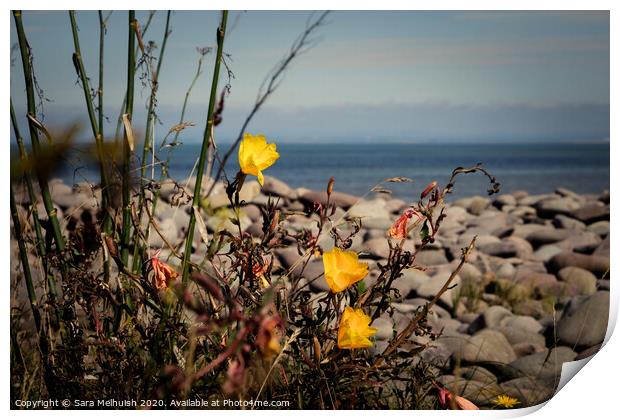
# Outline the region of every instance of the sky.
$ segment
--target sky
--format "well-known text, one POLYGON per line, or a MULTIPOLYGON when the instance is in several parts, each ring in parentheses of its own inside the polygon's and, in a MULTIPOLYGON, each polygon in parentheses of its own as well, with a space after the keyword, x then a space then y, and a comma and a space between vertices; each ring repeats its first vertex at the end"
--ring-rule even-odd
MULTIPOLYGON (((449 141, 597 141, 609 139, 609 13, 588 11, 513 12, 443 11, 356 12, 339 10, 330 14, 325 25, 316 30, 312 47, 293 62, 279 87, 248 128, 286 142, 368 141, 389 140, 404 142, 444 140, 449 141)), ((223 141, 233 139, 254 102, 257 92, 266 75, 285 54, 311 17, 311 12, 287 12, 235 11, 230 13, 224 49, 233 77, 224 117, 215 136, 223 141)), ((43 108, 46 124, 59 127, 78 120, 87 128, 84 98, 72 62, 73 44, 68 13, 60 11, 26 11, 23 15, 25 31, 33 51, 36 76, 47 100, 43 108)), ((214 11, 184 11, 171 14, 171 30, 159 77, 158 112, 162 123, 156 128, 156 138, 162 138, 171 126, 178 123, 182 102, 196 69, 198 58, 196 47, 215 46, 215 32, 221 14, 214 11)), ((110 15, 105 41, 104 110, 112 122, 104 126, 104 133, 111 134, 122 103, 126 84, 127 12, 115 11, 110 15)), ((197 124, 182 134, 185 142, 200 141, 205 124, 214 54, 208 54, 201 77, 191 93, 186 119, 197 124)), ((80 10, 77 14, 82 55, 92 85, 97 84, 99 28, 97 12, 80 10)), ((25 105, 23 78, 17 50, 11 70, 11 96, 19 114, 25 105)), ((137 81, 134 128, 143 132, 149 89, 137 81)), ((161 45, 167 12, 158 10, 144 38, 161 45)), ((149 12, 137 11, 137 18, 144 27, 149 12)), ((15 28, 11 21, 11 45, 16 43, 15 28)), ((220 88, 227 82, 227 74, 222 72, 220 88)))

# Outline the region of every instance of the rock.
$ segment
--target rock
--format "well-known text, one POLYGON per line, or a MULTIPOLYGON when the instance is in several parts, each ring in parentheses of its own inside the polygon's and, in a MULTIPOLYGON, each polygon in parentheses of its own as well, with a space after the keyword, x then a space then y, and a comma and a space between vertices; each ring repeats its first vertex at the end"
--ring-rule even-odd
MULTIPOLYGON (((260 184, 254 180, 244 182, 239 195, 240 202, 250 203, 254 198, 258 196, 261 190, 260 184)), ((231 204, 225 191, 215 193, 215 189, 210 197, 203 199, 203 205, 209 208, 216 209, 222 207, 226 207, 231 204)))
POLYGON ((510 236, 504 239, 505 242, 513 245, 516 251, 516 257, 523 259, 530 258, 533 252, 533 248, 528 241, 522 238, 514 236, 510 236))
POLYGON ((450 360, 451 352, 447 347, 440 343, 436 341, 428 347, 420 352, 421 359, 430 364, 441 367, 445 367, 446 362, 450 360))
POLYGON ((377 332, 375 336, 377 340, 387 339, 391 339, 393 333, 394 323, 392 319, 388 316, 384 316, 377 318, 371 325, 372 327, 377 328, 377 332))
POLYGON ((608 280, 597 280, 597 290, 604 290, 609 291, 610 289, 610 281, 608 280))
POLYGON ((512 279, 514 276, 516 271, 514 266, 512 264, 508 263, 503 263, 496 272, 496 277, 499 278, 508 279, 512 279))
POLYGON ((552 257, 564 251, 563 249, 555 245, 544 245, 540 248, 535 252, 534 252, 532 256, 535 260, 544 262, 548 262, 552 257))
POLYGON ((276 178, 269 176, 265 176, 263 185, 261 190, 265 193, 274 195, 280 197, 295 199, 296 197, 295 191, 289 187, 286 183, 276 178))
POLYGON ((518 251, 516 243, 512 242, 505 242, 493 242, 478 246, 478 249, 482 252, 486 254, 503 258, 508 258, 517 256, 518 251))
POLYGON ((76 193, 64 194, 60 194, 53 196, 54 203, 64 210, 71 208, 85 210, 96 210, 99 206, 99 202, 95 196, 91 193, 89 194, 76 193))
POLYGON ((241 210, 242 213, 249 217, 252 222, 261 222, 262 224, 262 214, 259 207, 257 205, 253 204, 249 204, 242 207, 241 210))
POLYGON ((571 213, 571 216, 587 224, 590 224, 602 220, 609 220, 610 216, 610 211, 609 206, 604 205, 601 203, 591 203, 579 208, 571 213))
POLYGON ((478 284, 482 278, 482 274, 478 268, 472 264, 467 262, 463 264, 459 275, 463 282, 468 282, 472 284, 478 284))
POLYGON ((540 342, 524 341, 513 344, 513 349, 518 358, 519 358, 536 353, 543 351, 546 349, 544 340, 544 336, 541 345, 540 342))
POLYGON ((442 250, 428 250, 424 249, 426 250, 419 251, 415 259, 415 263, 422 266, 427 266, 440 265, 448 263, 448 260, 444 251, 442 250))
POLYGON ((517 206, 517 207, 511 210, 510 210, 509 214, 513 216, 523 220, 528 219, 532 217, 535 217, 537 213, 535 208, 528 206, 517 206))
POLYGON ((605 220, 603 220, 594 223, 588 226, 587 227, 587 231, 594 233, 599 236, 602 237, 606 237, 610 232, 610 222, 605 220))
POLYGON ((597 282, 596 277, 590 272, 578 267, 569 266, 563 268, 558 272, 557 276, 559 280, 564 282, 572 289, 574 289, 575 293, 581 295, 589 295, 595 293, 597 289, 596 281, 597 282))
MULTIPOLYGON (((327 193, 324 191, 315 191, 302 189, 298 189, 297 192, 299 200, 308 207, 312 206, 315 201, 325 206, 327 203, 327 193)), ((334 191, 330 198, 330 202, 341 208, 347 210, 359 201, 359 197, 340 192, 334 191)))
POLYGON ((467 208, 470 214, 479 215, 491 204, 491 200, 488 198, 480 196, 473 196, 467 208))
MULTIPOLYGON (((449 277, 451 273, 443 272, 439 272, 433 276, 427 281, 416 288, 416 293, 420 296, 430 298, 435 296, 443 286, 449 277)), ((441 297, 439 301, 451 309, 453 302, 454 292, 459 287, 447 290, 441 297)), ((460 279, 457 275, 451 284, 460 284, 460 279)))
POLYGON ((547 244, 554 243, 561 241, 566 239, 574 233, 573 231, 566 229, 557 229, 549 227, 539 229, 530 233, 526 238, 534 247, 536 247, 547 244))
POLYGON ((536 380, 533 378, 524 376, 501 383, 500 386, 505 394, 516 399, 521 403, 516 407, 520 408, 537 405, 549 400, 554 394, 555 390, 555 386, 554 382, 536 380))
MULTIPOLYGON (((366 241, 355 249, 361 252, 370 254, 370 258, 381 259, 387 259, 390 251, 388 242, 386 238, 374 238, 366 241)), ((409 245, 413 245, 412 243, 409 245)))
POLYGON ((598 291, 594 294, 584 298, 573 298, 565 308, 559 321, 557 327, 557 336, 560 341, 574 347, 589 347, 601 343, 604 339, 607 329, 609 314, 609 292, 605 291, 598 291))
POLYGON ((362 222, 368 218, 374 218, 391 219, 392 217, 386 209, 386 204, 385 200, 381 199, 375 199, 371 200, 364 200, 359 202, 353 206, 349 209, 348 213, 350 217, 357 217, 362 218, 362 222))
POLYGON ((455 372, 461 377, 468 380, 476 381, 486 383, 496 383, 497 379, 495 375, 491 372, 483 367, 479 366, 468 366, 466 367, 462 367, 455 372))
POLYGON ((527 299, 519 301, 513 303, 513 313, 521 315, 531 316, 538 319, 544 316, 546 312, 541 301, 532 299, 527 299))
POLYGON ((468 334, 473 334, 487 328, 493 329, 501 326, 501 321, 506 318, 514 316, 511 311, 504 307, 495 305, 497 306, 490 306, 471 323, 468 329, 468 334))
POLYGON ((610 258, 599 255, 588 255, 572 252, 563 252, 556 255, 550 259, 547 265, 550 271, 554 273, 565 267, 572 266, 580 267, 593 273, 598 278, 602 278, 605 273, 609 276, 610 258))
POLYGON ((481 361, 489 361, 494 362, 509 363, 516 359, 516 355, 504 335, 497 331, 489 329, 484 329, 473 336, 467 341, 462 350, 462 359, 467 362, 475 363, 481 361))
MULTIPOLYGON (((415 310, 427 304, 429 301, 428 299, 420 298, 414 298, 410 299, 407 299, 404 303, 400 304, 394 304, 396 309, 399 305, 405 312, 405 306, 408 314, 412 313, 415 310)), ((431 316, 435 316, 441 318, 452 318, 449 312, 440 306, 435 305, 430 309, 429 313, 431 316)))
POLYGON ((498 196, 497 196, 493 202, 492 204, 496 207, 500 209, 501 209, 505 206, 509 205, 510 206, 515 206, 517 205, 517 201, 515 197, 513 195, 509 194, 502 194, 498 196))
POLYGON ((580 207, 580 203, 571 197, 564 197, 562 198, 543 200, 536 204, 536 208, 539 216, 545 218, 549 218, 553 217, 558 214, 562 214, 567 215, 576 210, 580 207))
POLYGON ((507 317, 501 320, 500 326, 512 329, 517 329, 533 333, 540 333, 543 329, 543 325, 531 316, 513 316, 511 317, 507 317))
POLYGON ((601 256, 609 258, 610 254, 610 237, 608 234, 598 247, 594 250, 593 255, 601 256))
POLYGON ((547 290, 549 288, 554 287, 554 284, 559 283, 554 275, 550 274, 536 272, 524 269, 517 269, 514 280, 516 283, 521 284, 532 290, 537 291, 547 290))
POLYGON ((551 350, 550 355, 547 350, 530 355, 522 357, 510 363, 511 366, 521 371, 523 375, 535 378, 550 379, 558 380, 561 373, 563 363, 573 361, 577 354, 568 347, 556 347, 551 350))
POLYGON ((403 200, 396 198, 390 198, 392 199, 387 199, 386 204, 386 210, 391 213, 399 215, 408 207, 407 203, 403 200))
POLYGON ((526 239, 529 235, 542 229, 551 229, 547 226, 534 223, 530 223, 528 224, 521 224, 514 226, 514 229, 512 235, 526 239))
POLYGON ((367 229, 380 230, 384 232, 384 238, 386 231, 393 225, 393 221, 389 219, 381 217, 367 217, 362 220, 363 227, 367 229))
POLYGON ((592 253, 596 248, 602 241, 599 235, 592 232, 586 232, 588 231, 575 234, 562 241, 557 243, 556 246, 568 251, 573 251, 583 253, 592 253))
POLYGON ((409 275, 403 275, 395 280, 392 284, 392 288, 393 287, 399 290, 401 300, 407 299, 408 295, 418 286, 418 283, 413 283, 409 275))
POLYGON ((553 222, 554 226, 558 228, 575 230, 577 231, 581 231, 586 229, 586 224, 576 219, 569 217, 565 215, 555 215, 553 222))
POLYGON ((324 267, 321 259, 311 259, 308 263, 303 271, 303 278, 310 282, 308 285, 310 289, 315 292, 326 292, 330 290, 330 289, 326 282, 323 274, 324 272, 324 267))
MULTIPOLYGON (((239 227, 231 221, 232 216, 232 210, 226 209, 223 211, 206 218, 205 223, 209 232, 216 232, 227 231, 231 233, 238 233, 239 227)), ((253 222, 245 215, 241 214, 239 218, 239 223, 241 231, 245 231, 253 222)))
POLYGON ((563 187, 560 187, 555 190, 555 193, 563 197, 570 197, 574 199, 579 202, 583 201, 582 197, 578 194, 573 191, 563 187))
POLYGON ((502 333, 506 338, 511 345, 515 345, 521 343, 527 343, 531 344, 539 351, 544 350, 546 346, 545 345, 545 338, 543 335, 524 329, 514 327, 506 326, 502 326, 496 329, 496 330, 502 333))
MULTIPOLYGON (((159 231, 166 240, 173 246, 179 237, 177 227, 173 219, 165 219, 158 224, 159 231)), ((149 240, 149 246, 156 248, 162 248, 166 246, 165 242, 159 234, 155 229, 151 229, 149 240)))
POLYGON ((600 344, 588 348, 580 352, 575 358, 575 360, 581 360, 594 355, 595 354, 600 350, 601 346, 600 344))

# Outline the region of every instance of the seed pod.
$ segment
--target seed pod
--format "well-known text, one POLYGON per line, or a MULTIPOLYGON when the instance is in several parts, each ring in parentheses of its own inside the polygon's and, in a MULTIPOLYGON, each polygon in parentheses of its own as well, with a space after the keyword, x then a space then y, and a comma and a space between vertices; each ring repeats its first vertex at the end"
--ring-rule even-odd
POLYGON ((332 176, 329 181, 328 183, 327 190, 327 194, 330 195, 332 194, 335 181, 335 178, 332 176))
POLYGON ((423 191, 420 198, 423 199, 437 186, 437 181, 434 181, 429 184, 428 185, 423 191))
POLYGON ((104 241, 110 255, 114 258, 118 258, 118 250, 114 241, 113 238, 107 235, 103 235, 104 241))
POLYGON ((319 365, 321 360, 321 353, 320 344, 316 336, 313 336, 313 342, 314 350, 314 354, 317 365, 319 365))

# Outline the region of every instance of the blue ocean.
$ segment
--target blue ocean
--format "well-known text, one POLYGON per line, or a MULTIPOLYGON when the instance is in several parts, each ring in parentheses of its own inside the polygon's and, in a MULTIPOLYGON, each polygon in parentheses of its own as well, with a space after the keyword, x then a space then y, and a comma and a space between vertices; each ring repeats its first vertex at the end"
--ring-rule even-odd
MULTIPOLYGON (((503 193, 526 189, 530 194, 549 193, 561 186, 579 193, 599 193, 610 187, 610 152, 609 143, 434 143, 407 144, 383 142, 358 144, 336 143, 306 144, 281 143, 277 145, 281 158, 264 173, 279 178, 291 186, 322 190, 331 176, 336 178, 335 190, 362 196, 384 179, 392 177, 409 177, 415 182, 402 184, 384 183, 385 187, 393 191, 394 195, 407 200, 413 200, 428 183, 435 180, 442 184, 446 183, 455 167, 474 165, 479 162, 498 179, 503 193)), ((173 178, 181 180, 188 177, 200 152, 200 144, 185 144, 175 148, 170 165, 170 173, 173 178)), ((481 173, 460 175, 455 185, 453 198, 474 195, 485 195, 489 181, 481 173)), ((80 162, 80 154, 76 153, 73 162, 80 167, 76 177, 75 168, 65 168, 59 175, 70 183, 88 178, 95 182, 99 179, 92 162, 80 162)), ((227 167, 228 176, 232 178, 238 169, 235 153, 227 167)), ((220 149, 225 151, 229 145, 221 144, 220 149)))

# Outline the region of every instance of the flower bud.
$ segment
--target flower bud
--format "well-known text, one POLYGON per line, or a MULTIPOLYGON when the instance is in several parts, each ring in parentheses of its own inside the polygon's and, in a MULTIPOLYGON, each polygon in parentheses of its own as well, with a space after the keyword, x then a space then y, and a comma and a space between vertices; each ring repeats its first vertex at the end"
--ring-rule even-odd
POLYGON ((437 186, 437 181, 434 181, 429 184, 428 185, 423 191, 420 198, 423 199, 437 186))

